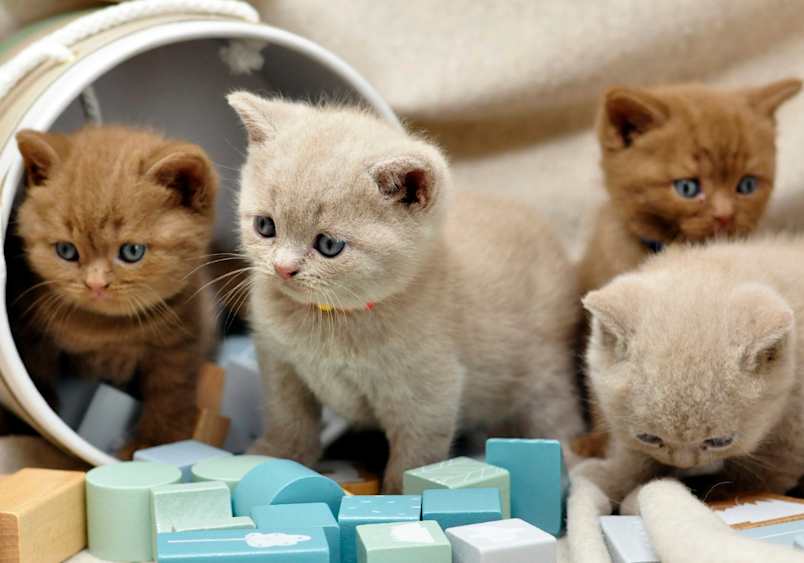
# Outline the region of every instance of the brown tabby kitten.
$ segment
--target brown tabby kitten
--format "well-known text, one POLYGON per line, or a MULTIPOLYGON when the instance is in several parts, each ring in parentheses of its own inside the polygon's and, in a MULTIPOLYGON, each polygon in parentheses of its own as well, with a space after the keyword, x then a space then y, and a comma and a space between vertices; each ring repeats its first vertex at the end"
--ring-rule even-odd
MULTIPOLYGON (((779 105, 797 93, 803 85, 799 79, 788 79, 759 88, 726 91, 695 85, 680 85, 644 90, 616 86, 606 93, 598 124, 598 135, 602 150, 602 169, 611 201, 601 208, 588 250, 579 267, 579 277, 583 293, 599 288, 619 274, 632 269, 664 245, 680 241, 700 241, 719 235, 743 235, 753 232, 762 217, 773 187, 775 172, 775 112, 779 105)), ((592 396, 594 434, 601 434, 603 438, 583 437, 573 445, 577 452, 591 457, 604 454, 606 440, 592 396)))
POLYGON ((24 200, 19 208, 16 222, 30 278, 14 280, 27 288, 16 297, 11 324, 20 353, 32 378, 52 407, 57 405, 55 386, 61 367, 77 375, 123 385, 139 374, 143 399, 142 415, 136 435, 119 455, 128 458, 138 448, 190 438, 196 413, 196 378, 202 362, 214 351, 215 329, 206 314, 210 300, 199 269, 208 245, 214 219, 217 178, 213 165, 200 147, 185 142, 169 141, 154 133, 117 126, 85 129, 69 136, 22 130, 16 135, 29 177, 24 200))

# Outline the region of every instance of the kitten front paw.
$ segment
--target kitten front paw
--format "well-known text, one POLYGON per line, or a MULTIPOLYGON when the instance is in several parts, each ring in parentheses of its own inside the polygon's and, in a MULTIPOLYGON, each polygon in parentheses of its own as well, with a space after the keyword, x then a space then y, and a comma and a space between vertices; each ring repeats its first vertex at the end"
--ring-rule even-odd
POLYGON ((383 478, 382 489, 382 495, 400 495, 403 493, 402 478, 400 474, 389 474, 386 470, 386 474, 383 478))
POLYGON ((253 455, 264 455, 277 458, 292 460, 309 467, 316 463, 322 456, 323 450, 320 444, 305 448, 301 447, 294 448, 280 445, 266 437, 262 437, 254 442, 252 446, 245 453, 253 455))

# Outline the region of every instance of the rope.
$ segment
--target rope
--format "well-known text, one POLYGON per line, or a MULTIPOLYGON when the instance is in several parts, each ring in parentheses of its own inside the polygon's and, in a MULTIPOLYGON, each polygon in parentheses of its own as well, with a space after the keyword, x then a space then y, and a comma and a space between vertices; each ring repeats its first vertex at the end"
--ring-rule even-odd
POLYGON ((47 62, 64 63, 70 61, 75 55, 70 47, 84 39, 131 21, 161 15, 177 13, 210 14, 222 15, 240 18, 253 23, 259 22, 259 14, 251 5, 238 0, 131 0, 98 11, 74 21, 29 46, 0 68, 0 103, 6 97, 13 87, 41 64, 47 62))

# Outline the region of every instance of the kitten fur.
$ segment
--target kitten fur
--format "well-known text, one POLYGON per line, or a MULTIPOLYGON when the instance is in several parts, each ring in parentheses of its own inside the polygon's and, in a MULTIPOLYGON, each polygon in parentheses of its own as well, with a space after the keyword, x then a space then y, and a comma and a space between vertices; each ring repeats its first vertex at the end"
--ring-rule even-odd
POLYGON ((782 494, 796 486, 804 472, 804 331, 796 327, 804 321, 804 238, 776 236, 744 241, 718 241, 706 246, 674 246, 645 263, 637 272, 622 275, 602 289, 589 293, 582 302, 592 316, 592 332, 587 358, 590 380, 612 439, 608 459, 588 459, 576 467, 576 471, 595 480, 612 500, 619 501, 638 485, 677 468, 701 467, 722 459, 724 469, 714 482, 725 482, 727 491, 765 491, 782 494), (719 448, 703 441, 733 436, 733 443, 719 448), (637 437, 642 433, 663 440, 652 445, 637 437))
MULTIPOLYGON (((617 275, 634 268, 653 252, 645 239, 666 245, 673 242, 700 241, 719 235, 744 235, 754 231, 763 215, 774 184, 775 168, 775 128, 774 113, 778 106, 801 90, 801 80, 789 79, 756 88, 726 91, 695 84, 684 84, 644 90, 621 87, 610 88, 605 95, 597 126, 605 184, 611 200, 600 209, 587 251, 578 268, 582 294, 601 287, 617 275), (702 191, 696 198, 685 199, 674 190, 673 181, 687 178, 698 179, 702 191), (747 195, 738 194, 737 186, 745 175, 754 175, 758 181, 758 189, 747 195)), ((572 445, 583 455, 603 455, 606 439, 600 432, 594 396, 591 402, 594 433, 572 445)))
POLYGON ((191 437, 196 411, 196 379, 201 364, 215 351, 216 335, 209 313, 210 290, 202 290, 204 275, 200 272, 214 223, 217 177, 213 165, 200 147, 186 142, 170 141, 152 132, 116 126, 86 129, 68 136, 23 130, 16 137, 27 168, 28 184, 16 217, 16 229, 24 248, 24 258, 30 270, 21 277, 15 273, 16 297, 12 294, 12 330, 28 372, 50 404, 57 409, 56 384, 61 366, 73 374, 125 386, 138 374, 143 401, 142 415, 135 437, 120 454, 124 458, 139 448, 191 437), (122 261, 119 252, 122 244, 146 244, 145 256, 135 264, 122 261), (54 249, 57 242, 71 242, 79 252, 77 261, 62 259, 54 249))
POLYGON ((242 247, 252 266, 251 320, 269 405, 269 429, 252 450, 311 464, 321 456, 320 415, 324 404, 356 424, 384 429, 391 448, 383 486, 385 494, 400 493, 402 471, 446 459, 457 428, 508 422, 514 432, 526 437, 574 438, 583 428, 572 378, 570 339, 580 311, 574 274, 557 235, 538 214, 523 205, 480 194, 454 193, 445 159, 437 148, 360 109, 316 108, 304 104, 264 99, 240 91, 227 98, 245 123, 251 141, 242 174, 239 208, 242 247), (321 233, 347 242, 341 255, 328 259, 315 250, 315 239, 321 233), (265 239, 254 230, 257 215, 274 219, 277 236, 265 239))

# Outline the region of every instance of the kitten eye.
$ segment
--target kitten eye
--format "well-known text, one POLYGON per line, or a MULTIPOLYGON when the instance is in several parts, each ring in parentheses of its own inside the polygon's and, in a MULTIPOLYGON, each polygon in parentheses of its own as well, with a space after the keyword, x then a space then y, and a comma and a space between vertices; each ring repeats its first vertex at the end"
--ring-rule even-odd
POLYGON ((324 257, 332 258, 341 253, 345 246, 345 241, 334 238, 321 234, 316 238, 315 247, 324 257))
POLYGON ((121 246, 119 252, 119 258, 123 261, 129 263, 135 263, 139 261, 144 257, 146 250, 146 245, 128 243, 121 246))
POLYGON ((66 242, 59 242, 55 244, 55 249, 59 257, 60 257, 66 261, 72 262, 78 260, 79 256, 78 252, 76 248, 72 243, 66 242))
POLYGON ((264 216, 255 216, 253 224, 257 233, 266 238, 271 238, 276 236, 276 230, 274 221, 270 217, 264 216))
POLYGON ((673 181, 673 186, 675 190, 682 198, 691 199, 695 197, 700 193, 701 189, 699 181, 693 178, 681 179, 673 181))
POLYGON ((635 437, 641 441, 647 444, 654 445, 661 445, 665 442, 659 437, 654 435, 646 434, 639 434, 635 437))
POLYGON ((758 186, 758 180, 755 176, 747 175, 742 177, 737 187, 737 193, 744 195, 749 195, 757 190, 758 186))
POLYGON ((728 436, 708 439, 703 441, 702 445, 706 447, 717 448, 722 448, 731 445, 734 440, 734 435, 728 436))

